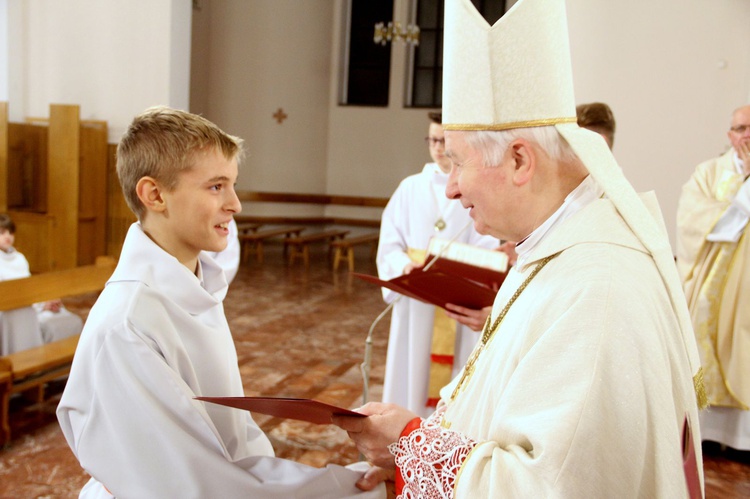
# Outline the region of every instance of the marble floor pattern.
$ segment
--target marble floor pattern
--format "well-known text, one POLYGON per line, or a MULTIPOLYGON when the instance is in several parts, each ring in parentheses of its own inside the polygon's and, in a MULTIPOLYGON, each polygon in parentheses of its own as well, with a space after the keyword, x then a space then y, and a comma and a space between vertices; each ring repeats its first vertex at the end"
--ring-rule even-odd
MULTIPOLYGON (((271 246, 262 265, 254 261, 243 264, 225 300, 226 313, 235 339, 246 395, 282 396, 311 398, 345 407, 356 407, 362 403, 362 378, 360 369, 368 328, 384 307, 379 289, 350 276, 346 270, 332 272, 325 250, 311 247, 311 266, 307 270, 299 263, 289 267, 285 264, 279 247, 271 246)), ((68 448, 56 423, 54 411, 65 382, 55 382, 49 388, 46 402, 38 406, 29 404, 19 397, 13 398, 11 406, 12 441, 5 449, 0 449, 0 498, 74 498, 88 478, 68 448)), ((359 459, 356 450, 349 442, 344 432, 331 425, 317 425, 257 415, 255 420, 269 436, 278 455, 314 466, 322 466, 330 462, 344 464, 359 459)), ((707 498, 733 498, 750 497, 750 454, 706 446, 704 464, 707 498)), ((387 317, 374 329, 370 400, 380 400, 388 330, 387 317)), ((90 295, 66 301, 67 307, 85 316, 96 296, 90 295)), ((368 257, 369 248, 357 253, 357 272, 374 274, 377 270, 368 257)))

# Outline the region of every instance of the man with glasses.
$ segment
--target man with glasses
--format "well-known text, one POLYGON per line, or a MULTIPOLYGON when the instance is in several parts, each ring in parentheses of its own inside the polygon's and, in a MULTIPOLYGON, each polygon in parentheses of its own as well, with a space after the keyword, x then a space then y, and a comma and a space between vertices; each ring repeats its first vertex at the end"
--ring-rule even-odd
MULTIPOLYGON (((448 311, 402 296, 383 287, 384 300, 389 304, 398 299, 393 308, 384 381, 383 401, 401 405, 420 415, 432 413, 439 397, 439 390, 453 378, 471 353, 491 307, 481 310, 473 310, 451 304, 448 311)), ((434 236, 491 249, 498 247, 499 241, 492 237, 479 235, 473 228, 468 212, 458 201, 446 198, 445 190, 451 165, 446 155, 441 113, 429 113, 430 123, 426 139, 433 162, 426 164, 421 172, 403 180, 390 199, 382 215, 377 261, 379 277, 386 281, 414 271, 422 266, 430 239, 434 236)))
POLYGON ((701 438, 740 450, 750 450, 750 322, 750 269, 744 269, 750 262, 750 244, 744 236, 750 215, 750 126, 750 104, 733 111, 728 137, 732 147, 721 156, 701 163, 683 188, 677 215, 677 263, 684 286, 699 348, 708 398, 709 408, 701 413, 701 438))

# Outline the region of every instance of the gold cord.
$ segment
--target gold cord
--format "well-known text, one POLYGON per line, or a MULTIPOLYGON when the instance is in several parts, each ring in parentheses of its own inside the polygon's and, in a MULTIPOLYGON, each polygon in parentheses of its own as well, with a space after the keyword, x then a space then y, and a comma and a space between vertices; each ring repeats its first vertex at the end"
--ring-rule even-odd
POLYGON ((452 402, 461 390, 465 382, 470 378, 474 371, 476 361, 494 335, 510 308, 531 281, 557 254, 553 254, 545 258, 534 268, 530 274, 515 292, 498 315, 494 323, 490 327, 490 317, 488 317, 484 327, 480 343, 475 349, 464 367, 463 374, 451 396, 452 402))

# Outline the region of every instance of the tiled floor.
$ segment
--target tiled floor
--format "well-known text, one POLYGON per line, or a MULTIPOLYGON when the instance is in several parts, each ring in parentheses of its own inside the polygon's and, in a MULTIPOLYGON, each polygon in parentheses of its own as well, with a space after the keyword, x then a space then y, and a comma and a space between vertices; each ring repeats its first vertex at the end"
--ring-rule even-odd
MULTIPOLYGON (((226 313, 236 340, 240 366, 247 395, 269 395, 313 398, 345 407, 355 407, 361 403, 362 381, 360 371, 366 335, 372 321, 384 308, 379 289, 349 276, 345 269, 333 274, 322 250, 313 251, 311 267, 307 270, 299 263, 287 268, 277 247, 270 247, 263 264, 252 261, 242 267, 225 301, 226 313)), ((41 407, 31 407, 18 398, 12 401, 13 438, 9 447, 0 451, 0 498, 73 498, 88 479, 67 447, 54 418, 54 410, 62 387, 59 383, 50 388, 51 399, 41 407)), ((278 455, 316 466, 329 462, 347 463, 357 459, 357 453, 343 432, 332 426, 319 426, 259 415, 255 418, 272 440, 278 455)), ((704 462, 707 498, 750 498, 750 457, 742 453, 724 452, 711 446, 704 462)), ((379 400, 388 330, 386 318, 374 331, 371 400, 379 400)), ((367 259, 368 247, 357 255, 357 272, 375 273, 374 264, 367 259)), ((69 307, 84 314, 93 297, 68 302, 69 307)))

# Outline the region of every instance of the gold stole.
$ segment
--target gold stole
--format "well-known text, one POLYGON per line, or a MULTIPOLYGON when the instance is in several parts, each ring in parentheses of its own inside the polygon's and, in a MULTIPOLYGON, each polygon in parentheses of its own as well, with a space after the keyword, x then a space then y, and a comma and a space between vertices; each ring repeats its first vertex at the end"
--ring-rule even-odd
POLYGON ((737 302, 738 288, 742 284, 732 267, 743 263, 736 260, 747 253, 748 238, 744 234, 738 243, 705 243, 697 261, 701 264, 693 270, 698 273, 693 281, 696 285, 687 293, 697 341, 702 354, 704 381, 707 388, 709 405, 738 408, 744 410, 748 410, 747 390, 742 390, 742 383, 738 381, 734 387, 733 382, 737 381, 737 376, 732 376, 728 371, 732 361, 745 364, 742 354, 732 349, 743 346, 732 336, 742 334, 743 326, 742 322, 737 316, 742 317, 744 304, 737 302))
MULTIPOLYGON (((446 315, 446 311, 436 305, 434 315, 430 359, 430 369, 428 385, 428 394, 425 407, 436 407, 440 397, 440 390, 451 381, 453 365, 454 363, 457 322, 446 315)), ((426 250, 407 248, 407 254, 413 263, 423 264, 426 258, 426 250)))
MULTIPOLYGON (((707 391, 709 405, 749 410, 750 392, 742 381, 747 370, 743 366, 747 364, 746 343, 742 341, 742 336, 747 328, 743 289, 747 289, 747 274, 743 268, 749 245, 747 234, 743 233, 738 243, 704 241, 689 275, 686 295, 703 368, 704 385, 707 391)), ((742 177, 738 175, 727 175, 718 182, 715 197, 722 200, 732 199, 742 185, 742 177)))

